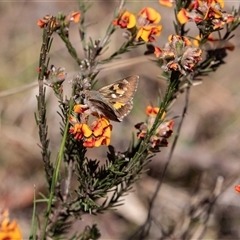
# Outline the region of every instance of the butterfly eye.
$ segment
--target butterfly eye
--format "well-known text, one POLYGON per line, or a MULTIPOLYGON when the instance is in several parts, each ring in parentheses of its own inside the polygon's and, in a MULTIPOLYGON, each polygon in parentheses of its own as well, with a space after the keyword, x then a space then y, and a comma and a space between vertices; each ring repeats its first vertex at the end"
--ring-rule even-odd
POLYGON ((81 95, 82 100, 83 98, 84 100, 86 96, 83 92, 81 95))

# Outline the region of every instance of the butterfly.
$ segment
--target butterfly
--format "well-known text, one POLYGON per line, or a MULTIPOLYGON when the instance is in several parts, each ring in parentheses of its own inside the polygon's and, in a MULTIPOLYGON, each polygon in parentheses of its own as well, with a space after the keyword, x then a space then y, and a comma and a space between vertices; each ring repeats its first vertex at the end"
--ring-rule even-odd
POLYGON ((117 81, 114 83, 103 87, 98 90, 86 90, 82 91, 81 96, 85 104, 89 109, 91 113, 100 116, 104 116, 110 120, 120 122, 124 119, 123 118, 129 114, 133 106, 133 98, 137 89, 139 80, 139 76, 135 75, 130 76, 117 81))

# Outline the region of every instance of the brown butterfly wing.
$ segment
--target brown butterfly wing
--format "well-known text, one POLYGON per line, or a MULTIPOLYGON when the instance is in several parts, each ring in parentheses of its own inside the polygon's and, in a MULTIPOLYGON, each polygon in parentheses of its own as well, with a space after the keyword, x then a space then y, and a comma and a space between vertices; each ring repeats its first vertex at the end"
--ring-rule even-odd
POLYGON ((108 85, 100 89, 99 88, 99 93, 103 95, 110 103, 120 102, 121 103, 126 103, 132 100, 135 93, 137 89, 139 80, 139 76, 135 75, 131 75, 133 76, 130 76, 115 82, 115 83, 108 85))
POLYGON ((95 99, 88 99, 90 100, 92 105, 94 105, 94 108, 98 109, 99 111, 100 112, 109 119, 113 121, 117 121, 118 122, 123 120, 121 119, 122 120, 119 119, 120 117, 118 113, 119 112, 116 112, 111 106, 107 104, 102 101, 95 99))
POLYGON ((115 83, 108 85, 98 90, 97 93, 95 91, 91 91, 91 93, 88 99, 95 108, 104 115, 111 120, 116 121, 122 121, 125 116, 130 112, 133 106, 132 100, 137 88, 139 80, 139 76, 134 75, 130 76, 115 82, 115 83), (93 98, 93 93, 95 93, 93 98))
POLYGON ((113 107, 116 115, 118 116, 118 121, 122 121, 125 116, 128 115, 131 110, 133 106, 133 104, 132 100, 137 89, 138 84, 139 80, 139 76, 135 75, 134 75, 127 77, 116 82, 110 85, 104 87, 99 90, 99 93, 103 95, 109 102, 113 107))
POLYGON ((122 121, 124 117, 128 115, 130 112, 133 106, 133 102, 131 101, 128 102, 124 105, 117 109, 116 110, 118 114, 118 117, 119 121, 122 121))

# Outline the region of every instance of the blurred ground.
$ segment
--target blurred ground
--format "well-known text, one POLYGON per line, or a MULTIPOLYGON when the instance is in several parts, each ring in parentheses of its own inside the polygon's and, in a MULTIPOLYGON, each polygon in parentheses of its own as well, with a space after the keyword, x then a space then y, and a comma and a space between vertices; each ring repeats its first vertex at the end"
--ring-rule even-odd
MULTIPOLYGON (((217 176, 222 175, 226 180, 235 179, 216 204, 206 239, 240 239, 239 225, 240 217, 239 196, 234 192, 233 185, 240 182, 238 178, 240 170, 239 158, 240 126, 240 94, 240 76, 239 60, 240 48, 239 43, 240 29, 232 40, 236 47, 234 52, 229 52, 226 62, 218 71, 205 78, 203 84, 192 89, 190 99, 190 104, 179 141, 162 188, 158 196, 155 212, 157 216, 166 216, 158 218, 165 224, 169 223, 170 219, 177 219, 188 202, 199 175, 203 174, 203 180, 200 187, 203 192, 211 191, 215 183, 217 176)), ((31 210, 34 184, 38 190, 43 191, 45 187, 44 176, 38 143, 38 131, 35 124, 34 113, 36 109, 36 101, 37 87, 29 90, 0 98, 0 207, 8 207, 13 217, 17 218, 27 240, 31 218, 31 210)), ((60 11, 67 13, 77 9, 77 2, 47 1, 32 1, 10 2, 6 1, 0 3, 0 28, 1 32, 0 57, 1 70, 0 75, 0 92, 25 85, 36 81, 39 53, 41 42, 41 31, 36 24, 37 20, 48 14, 56 15, 60 11)), ((87 215, 84 225, 88 222, 98 223, 102 233, 102 239, 124 239, 132 233, 137 226, 144 222, 149 198, 154 191, 157 180, 161 173, 170 148, 165 148, 157 155, 149 166, 150 170, 136 185, 136 191, 127 197, 124 205, 119 211, 102 215, 92 218, 87 215)), ((122 141, 122 132, 130 141, 136 123, 143 121, 145 107, 151 102, 155 103, 159 88, 164 91, 164 82, 157 79, 161 72, 152 62, 139 58, 126 66, 103 70, 99 76, 99 87, 129 75, 137 73, 140 77, 140 85, 136 95, 134 108, 130 115, 120 124, 114 124, 114 133, 112 144, 123 150, 128 146, 128 140, 122 141)), ((87 22, 97 24, 90 27, 88 35, 95 39, 101 38, 112 16, 112 12, 117 3, 116 1, 93 1, 93 6, 88 15, 87 22)), ((125 6, 133 12, 137 12, 144 6, 151 6, 158 10, 162 16, 161 24, 165 27, 161 36, 158 40, 160 47, 166 40, 168 35, 173 33, 173 10, 161 7, 157 1, 131 1, 125 6)), ((69 79, 80 70, 68 54, 59 38, 55 36, 51 54, 51 62, 58 66, 63 66, 67 69, 69 79)), ((48 109, 49 133, 53 155, 58 149, 60 138, 58 131, 57 101, 49 90, 48 94, 48 109)), ((173 117, 181 114, 185 96, 181 96, 171 110, 169 117, 173 117)), ((77 49, 81 51, 80 43, 76 26, 71 27, 70 37, 77 49)), ((108 54, 116 50, 122 40, 120 30, 113 38, 108 54)), ((89 156, 105 159, 105 146, 99 149, 89 151, 89 156)), ((143 55, 144 46, 122 57, 122 59, 128 59, 143 55)), ((229 3, 228 10, 233 4, 237 2, 229 3)))

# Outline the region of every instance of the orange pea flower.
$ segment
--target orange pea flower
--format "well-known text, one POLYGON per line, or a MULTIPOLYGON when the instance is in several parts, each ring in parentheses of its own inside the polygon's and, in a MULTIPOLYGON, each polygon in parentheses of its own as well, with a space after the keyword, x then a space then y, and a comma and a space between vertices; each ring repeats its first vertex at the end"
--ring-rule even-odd
MULTIPOLYGON (((214 30, 217 29, 221 28, 227 23, 234 21, 234 16, 223 11, 222 9, 224 6, 224 1, 222 0, 195 0, 189 5, 187 9, 182 9, 178 12, 177 17, 180 24, 184 24, 188 22, 189 21, 194 21, 202 31, 205 27, 206 24, 211 25, 212 25, 214 30)), ((208 30, 205 30, 206 33, 208 33, 208 30)))
POLYGON ((137 34, 136 39, 140 39, 140 37, 143 41, 147 42, 151 42, 155 41, 155 37, 153 36, 160 36, 162 30, 162 26, 160 25, 155 26, 149 25, 145 26, 144 26, 139 29, 137 34))
POLYGON ((0 240, 22 240, 22 234, 18 225, 16 221, 17 220, 10 221, 8 217, 8 215, 9 215, 7 210, 4 210, 0 212, 0 240))
MULTIPOLYGON (((94 147, 98 147, 102 145, 109 145, 111 136, 112 126, 109 120, 105 117, 98 118, 97 120, 93 121, 91 125, 89 126, 88 124, 81 122, 74 116, 70 116, 69 120, 72 125, 69 130, 69 132, 73 135, 76 140, 82 140, 83 142, 83 146, 90 148, 94 147)), ((82 110, 81 105, 76 105, 74 109, 74 111, 78 112, 82 114, 82 110)))
POLYGON ((113 25, 118 26, 120 26, 122 28, 129 28, 127 29, 133 28, 136 24, 136 19, 135 15, 128 11, 125 11, 125 12, 118 17, 118 18, 113 21, 113 25))
POLYGON ((126 39, 132 39, 131 38, 142 41, 149 42, 155 41, 155 36, 159 36, 160 35, 162 30, 162 26, 160 25, 154 25, 157 24, 161 19, 161 15, 154 9, 150 7, 145 7, 138 13, 137 17, 129 11, 125 11, 118 16, 113 22, 114 27, 115 26, 120 26, 121 28, 128 29, 128 31, 124 33, 124 37, 128 38, 126 39))
POLYGON ((235 191, 238 193, 240 193, 240 185, 236 185, 235 187, 235 191))
POLYGON ((40 19, 37 21, 37 25, 41 28, 44 28, 45 24, 46 26, 46 21, 42 20, 44 19, 40 19))
POLYGON ((111 132, 112 128, 111 125, 108 125, 104 130, 103 128, 102 136, 101 136, 97 138, 96 139, 94 147, 95 145, 95 147, 99 147, 100 145, 104 145, 108 146, 110 143, 111 132))
POLYGON ((186 75, 186 73, 192 71, 194 67, 201 59, 202 50, 198 48, 194 47, 191 47, 191 41, 187 38, 182 36, 176 35, 170 35, 168 38, 168 42, 163 48, 155 47, 155 55, 159 58, 163 60, 164 68, 165 71, 179 71, 181 74, 186 75))
POLYGON ((74 112, 79 114, 83 114, 85 111, 89 109, 89 108, 85 106, 87 105, 80 104, 76 104, 73 109, 74 112))
POLYGON ((110 143, 110 140, 111 136, 112 126, 107 118, 103 117, 101 117, 101 118, 94 122, 93 121, 92 128, 92 133, 90 137, 85 138, 83 145, 86 147, 92 148, 93 147, 98 147, 102 145, 107 145, 107 147, 110 143))
POLYGON ((191 19, 189 13, 186 9, 182 8, 179 12, 178 11, 177 18, 180 24, 183 24, 181 25, 185 24, 191 19))
POLYGON ((159 23, 159 22, 161 19, 161 15, 154 9, 150 7, 146 7, 144 8, 139 12, 138 23, 141 26, 145 26, 151 24, 155 24, 159 23))
POLYGON ((149 116, 156 116, 158 114, 159 110, 159 108, 157 107, 147 106, 146 109, 146 115, 149 116))
POLYGON ((87 124, 83 123, 75 123, 77 124, 73 124, 75 125, 69 129, 71 130, 69 130, 71 134, 75 135, 75 139, 78 139, 79 140, 83 138, 84 137, 88 138, 89 137, 92 135, 92 131, 87 124))
MULTIPOLYGON (((149 140, 148 144, 149 146, 149 151, 156 152, 160 151, 159 147, 166 147, 168 144, 167 138, 168 138, 172 135, 173 131, 173 127, 174 123, 172 119, 168 121, 163 121, 155 131, 154 133, 149 140)), ((146 110, 146 114, 148 117, 146 122, 142 122, 135 125, 135 128, 138 129, 137 137, 142 140, 144 140, 147 134, 147 133, 152 127, 155 121, 157 115, 160 110, 158 107, 147 106, 146 110)), ((162 121, 165 117, 166 113, 164 112, 161 118, 162 121)))
POLYGON ((74 23, 78 23, 80 19, 81 15, 81 13, 79 12, 73 12, 71 15, 71 19, 69 20, 76 22, 74 23))
POLYGON ((103 117, 99 119, 93 123, 93 128, 92 126, 93 131, 93 135, 96 137, 101 136, 99 135, 103 135, 103 133, 104 129, 108 127, 109 125, 110 127, 110 123, 108 119, 104 117, 103 117))
MULTIPOLYGON (((148 116, 152 116, 152 117, 157 115, 160 109, 161 108, 156 107, 148 106, 146 108, 146 115, 148 116)), ((164 118, 166 114, 164 111, 162 118, 160 119, 164 119, 164 118)))
MULTIPOLYGON (((40 19, 37 21, 37 25, 41 28, 45 28, 43 27, 46 26, 49 22, 53 20, 53 16, 49 15, 46 15, 42 18, 44 19, 40 19)), ((52 24, 51 28, 52 27, 53 29, 56 25, 56 21, 53 21, 52 24)))

